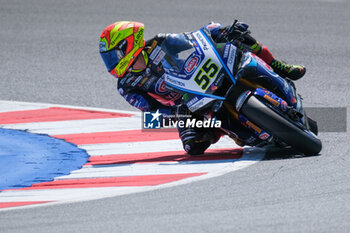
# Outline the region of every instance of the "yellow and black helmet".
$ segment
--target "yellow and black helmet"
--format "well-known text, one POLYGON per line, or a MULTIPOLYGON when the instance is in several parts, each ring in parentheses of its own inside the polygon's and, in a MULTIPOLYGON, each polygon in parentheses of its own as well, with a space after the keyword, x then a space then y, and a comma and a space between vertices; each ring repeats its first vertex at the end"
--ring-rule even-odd
POLYGON ((145 46, 145 42, 143 37, 144 31, 144 23, 125 21, 120 21, 112 24, 105 28, 100 37, 99 45, 100 49, 100 53, 103 60, 108 70, 114 77, 119 78, 123 77, 123 76, 133 63, 137 57, 141 52, 145 46))

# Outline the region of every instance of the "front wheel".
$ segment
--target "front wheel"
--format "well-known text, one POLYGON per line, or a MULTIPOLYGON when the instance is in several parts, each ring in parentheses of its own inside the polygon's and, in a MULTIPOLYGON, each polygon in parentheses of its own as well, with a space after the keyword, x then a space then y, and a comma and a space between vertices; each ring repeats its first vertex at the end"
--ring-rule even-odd
POLYGON ((300 152, 308 156, 317 154, 321 151, 322 147, 322 143, 316 136, 309 132, 308 133, 303 130, 292 123, 286 119, 278 113, 267 106, 254 96, 250 96, 246 101, 241 108, 241 113, 245 115, 248 119, 275 137, 275 138, 279 139, 300 152))

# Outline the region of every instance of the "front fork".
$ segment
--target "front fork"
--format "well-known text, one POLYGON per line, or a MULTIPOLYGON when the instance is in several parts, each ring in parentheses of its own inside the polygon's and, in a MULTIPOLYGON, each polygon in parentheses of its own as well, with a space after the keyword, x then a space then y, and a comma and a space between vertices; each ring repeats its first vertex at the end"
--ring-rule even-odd
MULTIPOLYGON (((269 91, 260 85, 245 79, 240 79, 239 82, 253 91, 246 91, 241 94, 237 100, 235 108, 229 103, 225 102, 224 104, 229 113, 244 126, 252 131, 256 137, 264 141, 272 141, 272 136, 250 121, 244 115, 240 113, 240 109, 246 100, 252 95, 264 100, 269 103, 275 108, 279 110, 283 114, 288 115, 289 118, 293 119, 293 121, 298 122, 303 125, 305 124, 303 119, 303 115, 300 111, 296 111, 293 107, 289 107, 287 102, 273 93, 269 91)), ((296 106, 297 109, 302 109, 301 104, 301 98, 293 92, 293 96, 298 96, 293 102, 296 106)))
POLYGON ((229 104, 230 103, 225 102, 225 106, 233 117, 237 120, 244 126, 252 131, 256 137, 264 141, 272 141, 272 135, 271 135, 249 120, 247 117, 240 113, 240 110, 246 100, 252 95, 265 99, 269 103, 273 106, 278 109, 283 113, 288 114, 288 110, 289 110, 287 102, 273 93, 263 88, 257 87, 254 92, 250 91, 246 91, 241 94, 237 100, 235 108, 229 104))
POLYGON ((252 132, 255 136, 256 137, 264 141, 270 141, 272 138, 272 136, 253 123, 247 119, 244 115, 236 111, 234 107, 228 103, 226 102, 225 101, 224 105, 233 118, 237 120, 239 122, 244 126, 252 131, 252 132))
POLYGON ((236 102, 236 107, 234 110, 232 106, 225 106, 229 109, 231 109, 229 112, 238 120, 246 127, 252 131, 257 137, 264 141, 268 141, 272 140, 272 136, 259 127, 253 123, 246 117, 240 113, 240 109, 248 98, 252 95, 264 100, 269 103, 275 108, 279 110, 283 114, 287 115, 291 118, 295 117, 295 121, 300 121, 301 116, 299 112, 295 111, 294 108, 289 107, 286 101, 279 97, 273 93, 263 88, 257 87, 254 92, 250 91, 246 91, 241 94, 238 98, 236 102))

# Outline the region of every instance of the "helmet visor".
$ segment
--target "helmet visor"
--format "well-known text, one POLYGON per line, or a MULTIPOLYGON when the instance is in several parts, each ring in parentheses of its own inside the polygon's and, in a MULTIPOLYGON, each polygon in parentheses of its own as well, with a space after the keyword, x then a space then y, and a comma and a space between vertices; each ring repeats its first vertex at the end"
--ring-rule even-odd
POLYGON ((124 54, 121 50, 117 49, 114 49, 109 51, 101 53, 100 54, 107 68, 108 72, 109 72, 115 68, 120 61, 124 56, 124 54))

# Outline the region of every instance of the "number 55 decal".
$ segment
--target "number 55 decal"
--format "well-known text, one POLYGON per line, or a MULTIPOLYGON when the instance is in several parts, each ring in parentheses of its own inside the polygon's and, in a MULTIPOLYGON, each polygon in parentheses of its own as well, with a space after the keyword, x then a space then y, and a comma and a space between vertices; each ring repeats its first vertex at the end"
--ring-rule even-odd
POLYGON ((219 71, 219 67, 213 62, 212 63, 212 59, 209 58, 203 65, 195 77, 194 80, 199 87, 201 87, 202 90, 205 90, 208 86, 210 82, 210 79, 216 76, 217 72, 219 71))

